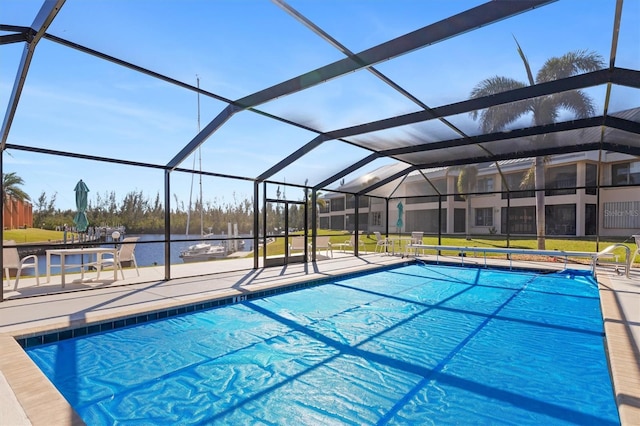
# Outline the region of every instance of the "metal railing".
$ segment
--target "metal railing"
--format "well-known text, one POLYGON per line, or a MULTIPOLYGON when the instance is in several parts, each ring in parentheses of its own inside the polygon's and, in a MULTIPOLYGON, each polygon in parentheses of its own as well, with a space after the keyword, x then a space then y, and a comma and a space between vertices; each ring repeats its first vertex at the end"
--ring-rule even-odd
MULTIPOLYGON (((607 247, 601 251, 596 254, 593 260, 593 270, 595 276, 595 269, 597 261, 600 257, 613 255, 613 251, 617 248, 624 248, 626 253, 625 259, 625 269, 626 267, 625 274, 626 278, 629 278, 631 263, 631 251, 629 247, 621 243, 617 243, 607 247)), ((617 265, 616 270, 617 272, 617 265)))
POLYGON ((418 250, 436 250, 436 260, 437 262, 441 251, 451 251, 458 252, 462 264, 464 264, 464 254, 470 252, 475 254, 482 253, 484 257, 484 266, 487 267, 487 253, 496 253, 507 254, 509 259, 509 267, 512 268, 512 254, 527 255, 535 255, 564 258, 564 266, 566 270, 569 257, 582 257, 591 259, 592 274, 595 278, 597 261, 600 257, 607 256, 613 256, 613 251, 617 248, 624 248, 626 252, 626 277, 629 278, 631 258, 631 252, 628 246, 621 243, 616 243, 599 252, 591 252, 552 250, 517 249, 509 248, 469 247, 416 244, 408 244, 405 249, 405 255, 408 255, 411 250, 415 250, 416 256, 418 250))

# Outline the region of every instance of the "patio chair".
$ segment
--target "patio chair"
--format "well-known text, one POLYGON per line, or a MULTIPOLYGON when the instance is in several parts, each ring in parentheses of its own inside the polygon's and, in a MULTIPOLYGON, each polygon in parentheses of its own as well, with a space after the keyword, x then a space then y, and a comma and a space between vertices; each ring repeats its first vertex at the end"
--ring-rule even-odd
POLYGON ((15 242, 14 240, 5 240, 3 243, 3 266, 5 273, 7 284, 10 285, 10 269, 17 269, 13 291, 17 290, 20 277, 23 269, 32 268, 35 270, 36 283, 39 287, 38 259, 36 255, 28 255, 21 259, 15 242))
POLYGON ((630 264, 632 268, 637 256, 640 254, 640 235, 634 235, 632 236, 635 240, 636 246, 636 248, 631 259, 631 263, 630 264))
POLYGON ((343 252, 346 252, 346 248, 350 247, 351 248, 355 250, 355 247, 357 243, 359 248, 360 250, 360 248, 365 249, 366 247, 364 243, 359 237, 359 233, 353 233, 350 238, 343 243, 333 244, 337 247, 341 248, 343 252))
POLYGON ((333 247, 329 236, 316 236, 316 251, 319 251, 324 249, 326 252, 326 256, 329 257, 329 252, 331 256, 332 259, 333 257, 333 247))
POLYGON ((102 254, 100 261, 96 263, 97 273, 97 279, 99 279, 101 270, 112 267, 117 267, 121 273, 122 278, 124 280, 123 263, 128 266, 133 265, 135 268, 138 276, 140 276, 135 256, 135 251, 136 243, 139 239, 139 237, 128 237, 123 239, 120 249, 118 250, 115 258, 109 253, 102 254))
POLYGON ((302 252, 304 255, 305 248, 307 245, 305 236, 293 236, 292 238, 291 236, 291 241, 289 244, 289 254, 291 255, 295 252, 302 252))
MULTIPOLYGON (((415 231, 411 233, 410 245, 419 245, 423 244, 423 238, 424 232, 415 231)), ((418 250, 421 250, 424 255, 424 249, 413 248, 415 256, 416 254, 417 256, 418 250)), ((408 253, 409 249, 409 245, 407 248, 407 255, 408 253)))
POLYGON ((374 234, 376 238, 376 245, 375 252, 381 252, 379 253, 387 252, 390 245, 390 241, 386 237, 382 237, 380 232, 374 230, 374 234))

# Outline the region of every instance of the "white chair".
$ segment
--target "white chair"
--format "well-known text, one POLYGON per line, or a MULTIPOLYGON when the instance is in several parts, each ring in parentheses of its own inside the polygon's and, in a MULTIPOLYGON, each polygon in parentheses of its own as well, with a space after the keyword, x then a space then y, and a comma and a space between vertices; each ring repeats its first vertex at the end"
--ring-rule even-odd
POLYGON ((28 255, 21 259, 15 242, 14 240, 3 241, 3 266, 5 273, 7 284, 10 284, 10 269, 17 269, 14 286, 14 291, 17 290, 20 277, 23 269, 33 268, 35 272, 36 282, 39 287, 38 259, 36 255, 28 255))
POLYGON ((289 245, 289 253, 291 256, 295 252, 303 252, 304 255, 305 247, 307 247, 306 241, 306 238, 303 236, 293 236, 289 245))
POLYGON ((640 254, 640 235, 634 235, 632 236, 635 240, 636 246, 636 250, 634 251, 633 256, 630 263, 631 267, 633 267, 633 265, 637 256, 640 254))
POLYGON ((411 244, 422 244, 423 242, 423 238, 424 232, 412 232, 411 235, 411 244))
POLYGON ((120 270, 122 278, 125 279, 122 264, 124 263, 133 265, 135 268, 138 276, 140 276, 135 256, 135 251, 136 243, 140 237, 128 237, 123 239, 120 249, 117 252, 115 259, 111 253, 104 253, 96 264, 97 272, 97 279, 99 279, 101 270, 111 267, 116 267, 120 270))
POLYGON ((387 252, 390 245, 390 240, 389 242, 388 238, 382 237, 380 232, 374 230, 374 234, 376 238, 376 245, 375 252, 381 252, 379 253, 387 252))
POLYGON ((327 258, 328 256, 329 258, 329 253, 331 258, 333 258, 333 247, 329 236, 316 236, 316 251, 318 251, 325 250, 327 258))
MULTIPOLYGON (((411 233, 410 245, 419 245, 423 244, 423 238, 424 232, 415 231, 411 233)), ((419 250, 421 250, 424 255, 424 250, 422 249, 414 248, 414 252, 416 256, 419 250)), ((409 248, 408 246, 407 249, 409 248)))
POLYGON ((350 238, 343 243, 334 244, 336 245, 334 246, 341 248, 343 252, 346 252, 346 248, 349 247, 353 249, 355 249, 356 244, 358 244, 359 250, 361 246, 363 252, 366 247, 364 243, 359 237, 359 233, 353 233, 350 238))

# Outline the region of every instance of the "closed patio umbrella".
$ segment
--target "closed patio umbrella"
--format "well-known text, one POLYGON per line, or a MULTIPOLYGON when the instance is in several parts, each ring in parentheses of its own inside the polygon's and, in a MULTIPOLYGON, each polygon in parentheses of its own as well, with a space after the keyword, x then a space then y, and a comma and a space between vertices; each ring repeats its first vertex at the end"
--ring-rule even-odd
POLYGON ((398 219, 396 224, 397 228, 397 232, 400 233, 402 229, 403 225, 403 206, 402 202, 400 202, 397 204, 398 212, 398 219))
POLYGON ((89 223, 86 212, 88 201, 88 195, 89 189, 83 181, 82 178, 76 185, 74 189, 75 193, 77 212, 73 220, 79 232, 86 232, 89 223))

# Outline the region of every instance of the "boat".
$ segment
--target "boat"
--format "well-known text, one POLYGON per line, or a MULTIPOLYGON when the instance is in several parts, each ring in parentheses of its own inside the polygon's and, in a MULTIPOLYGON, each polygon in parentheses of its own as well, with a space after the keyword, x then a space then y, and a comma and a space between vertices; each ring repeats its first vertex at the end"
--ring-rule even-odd
MULTIPOLYGON (((200 241, 199 243, 189 246, 184 250, 182 250, 179 256, 185 263, 193 262, 208 261, 226 257, 228 252, 227 248, 223 245, 216 245, 208 243, 204 241, 200 241)), ((200 173, 200 232, 201 238, 205 238, 204 229, 204 221, 202 205, 202 176, 200 173)), ((198 94, 198 134, 200 131, 200 110, 199 91, 198 94)), ((189 227, 190 214, 187 217, 187 223, 186 234, 188 237, 189 227)), ((200 162, 200 172, 201 170, 201 165, 200 148, 198 148, 198 154, 200 162)), ((189 213, 190 213, 191 201, 191 196, 190 194, 189 207, 189 213)), ((199 90, 199 77, 197 77, 197 86, 199 90)), ((193 180, 192 178, 191 192, 193 188, 193 180)), ((195 157, 194 155, 194 171, 195 169, 195 157)))
POLYGON ((181 252, 179 256, 185 263, 193 262, 206 261, 223 258, 227 256, 227 251, 225 247, 221 245, 214 245, 203 242, 191 245, 181 252))

